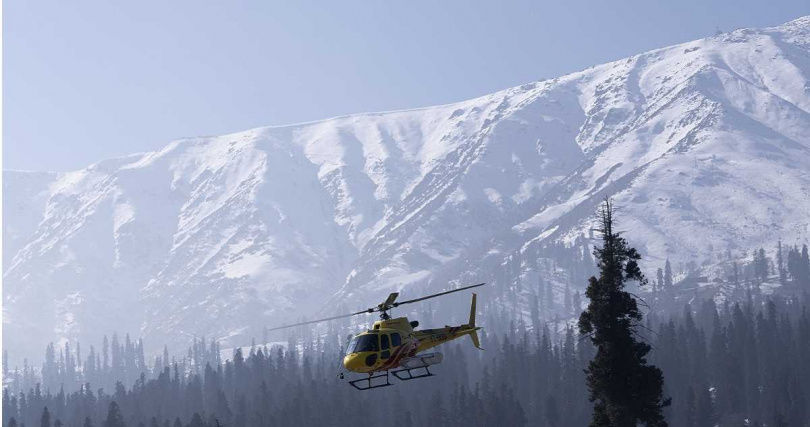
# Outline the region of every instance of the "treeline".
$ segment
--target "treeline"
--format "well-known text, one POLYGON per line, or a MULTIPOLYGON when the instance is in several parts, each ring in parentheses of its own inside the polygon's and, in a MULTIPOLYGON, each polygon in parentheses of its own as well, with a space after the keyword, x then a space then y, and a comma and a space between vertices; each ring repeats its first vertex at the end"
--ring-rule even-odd
POLYGON ((803 426, 810 425, 810 366, 810 315, 808 309, 808 297, 806 292, 801 298, 770 298, 760 304, 750 300, 746 303, 723 306, 718 309, 712 300, 687 307, 681 317, 659 325, 652 341, 655 347, 651 360, 665 372, 665 390, 673 399, 668 415, 671 425, 698 426, 722 425, 803 426))
MULTIPOLYGON (((653 312, 679 313, 684 304, 692 300, 713 298, 741 301, 749 294, 759 296, 772 292, 785 297, 810 291, 810 256, 807 244, 790 246, 779 243, 768 251, 763 248, 732 254, 731 250, 717 251, 700 266, 694 261, 679 262, 676 266, 666 260, 659 266, 652 266, 648 286, 641 287, 631 284, 629 290, 641 299, 641 303, 653 312)), ((554 243, 531 246, 524 251, 516 251, 505 256, 502 264, 490 267, 488 281, 493 287, 492 297, 507 309, 496 312, 505 314, 499 321, 523 317, 532 324, 546 321, 554 323, 577 317, 586 302, 582 293, 588 277, 596 273, 594 260, 589 248, 598 242, 580 235, 571 246, 554 243), (528 307, 527 313, 507 308, 528 307)))
POLYGON ((735 261, 731 263, 731 268, 727 273, 728 279, 736 284, 748 283, 755 285, 771 280, 783 286, 787 285, 800 289, 810 290, 810 256, 807 245, 782 246, 781 240, 777 245, 774 258, 768 257, 764 248, 752 251, 750 261, 740 264, 735 261))
POLYGON ((206 341, 205 337, 195 339, 184 357, 170 357, 168 348, 164 347, 162 354, 155 356, 151 363, 147 363, 142 339, 132 340, 128 334, 121 341, 117 334, 113 334, 111 340, 105 334, 99 351, 92 344, 84 358, 81 345, 78 341, 73 348, 68 341, 62 346, 58 347, 51 343, 46 347, 43 364, 38 368, 24 360, 22 367, 8 368, 8 350, 3 351, 3 375, 5 387, 14 390, 24 390, 35 389, 38 384, 42 390, 54 391, 59 389, 76 390, 88 384, 108 390, 113 389, 117 383, 133 384, 144 375, 150 378, 154 377, 167 367, 176 366, 182 372, 193 372, 195 367, 205 366, 206 362, 216 367, 221 364, 221 351, 218 341, 206 341))
POLYGON ((796 283, 799 287, 810 288, 810 255, 806 244, 802 246, 801 250, 796 246, 789 248, 786 259, 783 253, 783 248, 780 242, 777 254, 778 273, 781 283, 786 283, 788 274, 796 283))
MULTIPOLYGON (((216 344, 198 341, 187 357, 171 362, 163 355, 148 366, 139 354, 142 343, 117 343, 117 351, 110 343, 109 366, 104 362, 103 349, 99 360, 76 366, 75 375, 82 380, 89 365, 125 379, 142 360, 146 369, 129 383, 120 382, 107 390, 91 383, 72 388, 32 387, 21 392, 10 382, 3 394, 3 426, 169 426, 360 425, 515 425, 586 426, 591 416, 583 370, 594 354, 591 345, 566 324, 538 323, 536 327, 520 323, 488 329, 510 331, 502 335, 482 335, 483 353, 463 341, 444 347, 445 361, 433 369, 438 376, 406 382, 390 379, 394 386, 365 392, 356 391, 337 378, 341 356, 339 339, 293 339, 285 346, 254 346, 244 352, 237 350, 231 359, 218 364, 216 344)), ((653 347, 649 360, 663 370, 665 377, 665 394, 673 399, 666 414, 672 426, 806 426, 810 423, 810 308, 807 293, 786 297, 761 298, 750 294, 746 302, 716 306, 712 299, 684 305, 682 314, 665 320, 651 314, 639 332, 653 347)), ((55 365, 63 363, 53 347, 55 365)), ((66 357, 63 368, 70 373, 66 357)))
POLYGON ((717 254, 719 259, 711 277, 700 276, 700 271, 692 262, 682 267, 680 277, 676 278, 669 260, 660 267, 645 289, 638 289, 639 295, 645 304, 655 313, 674 313, 679 311, 684 303, 698 299, 707 299, 741 301, 751 297, 761 299, 764 295, 772 294, 784 297, 810 292, 810 258, 807 245, 783 246, 780 241, 770 258, 764 248, 751 251, 748 257, 733 257, 729 251, 725 255, 717 254))

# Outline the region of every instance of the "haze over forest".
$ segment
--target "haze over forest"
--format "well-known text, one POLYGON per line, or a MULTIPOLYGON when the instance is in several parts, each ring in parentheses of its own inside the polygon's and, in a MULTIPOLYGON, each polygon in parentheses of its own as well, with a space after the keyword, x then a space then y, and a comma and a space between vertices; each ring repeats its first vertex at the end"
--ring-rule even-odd
MULTIPOLYGON (((233 134, 173 141, 160 150, 105 160, 68 173, 3 171, 3 333, 5 385, 15 396, 4 392, 4 408, 29 425, 40 420, 45 405, 65 424, 101 423, 115 400, 126 423, 195 425, 320 424, 329 422, 296 403, 296 398, 323 392, 324 412, 345 424, 361 422, 344 409, 351 395, 333 375, 346 334, 366 329, 374 318, 364 316, 311 329, 268 333, 266 327, 371 308, 395 290, 409 298, 471 283, 488 282, 478 296, 487 353, 473 355, 467 342, 447 348, 456 362, 438 368, 447 381, 433 381, 398 423, 417 426, 436 419, 455 425, 464 416, 485 426, 510 414, 508 424, 585 425, 591 411, 582 371, 595 352, 572 327, 589 302, 584 294, 590 276, 596 274, 597 207, 610 197, 622 235, 642 255, 640 267, 650 283, 630 289, 643 303, 651 361, 663 369, 665 392, 674 402, 666 414, 671 425, 733 425, 747 418, 766 426, 810 423, 810 372, 802 361, 810 357, 810 325, 806 308, 810 299, 810 15, 775 27, 737 30, 644 53, 560 77, 521 85, 471 100, 413 110, 357 114, 301 124, 253 129, 233 134), (156 396, 184 402, 182 406, 164 407, 156 396)), ((396 311, 429 327, 462 323, 468 314, 468 299, 450 298, 396 311)), ((412 395, 406 385, 384 396, 412 395)), ((386 408, 370 408, 375 417, 385 417, 386 408)))

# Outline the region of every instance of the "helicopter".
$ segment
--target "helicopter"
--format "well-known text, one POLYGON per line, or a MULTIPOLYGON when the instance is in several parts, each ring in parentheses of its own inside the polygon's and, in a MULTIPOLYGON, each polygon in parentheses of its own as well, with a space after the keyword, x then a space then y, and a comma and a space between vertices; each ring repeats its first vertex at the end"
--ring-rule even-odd
MULTIPOLYGON (((397 302, 398 292, 391 293, 382 303, 362 311, 272 328, 267 331, 276 330, 340 319, 357 315, 378 312, 380 319, 374 322, 371 329, 351 337, 341 364, 347 371, 367 375, 347 382, 357 390, 367 390, 394 385, 390 382, 389 373, 401 381, 407 381, 432 376, 429 367, 441 363, 444 357, 441 352, 425 352, 444 343, 465 336, 469 336, 474 346, 482 350, 477 332, 482 328, 475 325, 477 294, 473 292, 468 322, 462 325, 439 328, 415 330, 419 325, 419 321, 410 321, 405 317, 391 318, 390 311, 395 307, 486 285, 481 283, 418 298, 397 302)), ((346 379, 342 371, 337 377, 346 379)))

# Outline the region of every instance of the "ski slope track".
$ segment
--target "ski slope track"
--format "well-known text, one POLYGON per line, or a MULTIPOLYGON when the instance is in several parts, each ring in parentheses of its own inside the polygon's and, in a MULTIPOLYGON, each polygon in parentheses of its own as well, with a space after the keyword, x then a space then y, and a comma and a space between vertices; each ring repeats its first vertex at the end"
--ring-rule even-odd
MULTIPOLYGON (((97 343, 100 335, 115 330, 145 336, 147 345, 182 347, 195 336, 217 337, 226 345, 243 345, 268 325, 379 302, 388 292, 399 289, 409 296, 455 283, 492 280, 490 270, 516 255, 524 258, 507 279, 531 288, 541 277, 558 285, 565 274, 548 262, 528 261, 540 246, 553 242, 569 244, 590 235, 597 204, 610 195, 619 207, 619 226, 645 257, 645 267, 651 272, 665 260, 712 262, 719 252, 774 246, 778 238, 789 244, 810 238, 810 16, 774 28, 744 29, 637 55, 559 78, 531 83, 464 102, 415 110, 353 115, 303 124, 255 129, 228 135, 177 140, 159 151, 107 160, 68 174, 4 171, 4 343, 19 356, 38 357, 48 341, 75 340, 97 343)), ((571 286, 585 287, 585 277, 575 277, 571 286)))

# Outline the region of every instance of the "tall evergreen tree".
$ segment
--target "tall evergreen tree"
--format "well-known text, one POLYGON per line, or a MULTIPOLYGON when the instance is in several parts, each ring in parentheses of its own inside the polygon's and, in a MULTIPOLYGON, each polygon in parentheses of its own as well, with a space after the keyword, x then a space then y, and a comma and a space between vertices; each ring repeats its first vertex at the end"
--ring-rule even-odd
POLYGON ((810 255, 808 252, 808 247, 805 243, 802 247, 800 266, 801 264, 800 274, 804 277, 799 281, 802 281, 805 287, 810 287, 810 255))
POLYGON ((777 267, 779 278, 780 285, 784 285, 786 282, 786 274, 784 262, 784 257, 781 240, 779 239, 777 249, 777 267))
POLYGON ((559 424, 560 415, 556 400, 553 395, 547 395, 545 403, 545 416, 546 424, 550 427, 557 427, 559 424))
POLYGON ((658 289, 662 289, 661 288, 663 285, 664 281, 663 270, 660 268, 658 268, 656 274, 657 274, 657 278, 656 282, 658 289))
POLYGON ((572 297, 570 289, 570 287, 567 283, 564 290, 564 308, 567 316, 568 315, 573 314, 573 306, 572 297))
MULTIPOLYGON (((115 401, 111 401, 109 405, 107 417, 104 423, 104 427, 125 427, 122 414, 118 405, 115 401)), ((114 342, 117 341, 114 337, 114 342)))
POLYGON ((47 406, 46 406, 43 411, 42 415, 41 416, 40 426, 43 427, 51 427, 50 414, 49 410, 48 410, 47 406))
POLYGON ((673 278, 671 266, 669 259, 667 258, 665 263, 664 276, 664 289, 668 292, 672 291, 673 283, 673 278))
POLYGON ((731 280, 734 288, 736 291, 738 289, 740 285, 739 266, 736 261, 733 261, 733 267, 732 276, 731 280))
POLYGON ((757 279, 761 282, 767 278, 768 270, 768 260, 766 256, 763 248, 758 249, 760 250, 754 252, 754 257, 753 262, 754 266, 754 274, 757 279))
POLYGON ((600 230, 603 246, 594 250, 600 278, 591 277, 586 292, 590 303, 579 319, 580 334, 588 336, 598 351, 587 367, 587 382, 594 407, 591 426, 633 427, 642 422, 650 426, 667 426, 661 409, 669 403, 662 398, 663 376, 660 369, 647 363, 646 356, 650 349, 648 344, 637 339, 635 333, 636 325, 643 319, 636 301, 624 288, 628 281, 637 281, 643 285, 646 281, 638 265, 640 256, 614 228, 612 203, 608 198, 600 210, 600 230))
POLYGON ((545 295, 544 297, 546 310, 550 312, 554 310, 555 306, 553 290, 552 283, 547 281, 545 284, 545 295))

